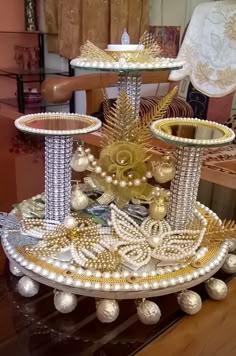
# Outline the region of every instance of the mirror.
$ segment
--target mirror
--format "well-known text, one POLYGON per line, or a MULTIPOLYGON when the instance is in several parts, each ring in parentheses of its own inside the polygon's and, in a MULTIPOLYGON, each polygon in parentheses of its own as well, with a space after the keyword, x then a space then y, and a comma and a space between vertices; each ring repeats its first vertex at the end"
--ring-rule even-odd
POLYGON ((154 136, 162 140, 178 145, 202 147, 207 146, 216 146, 225 144, 231 142, 235 136, 233 131, 227 127, 223 125, 210 121, 206 121, 195 118, 168 118, 155 121, 150 125, 150 129, 154 136))
POLYGON ((82 117, 73 118, 73 119, 68 116, 67 118, 59 118, 53 117, 43 118, 45 117, 40 118, 30 119, 29 121, 25 121, 24 125, 30 128, 44 130, 63 131, 78 130, 94 126, 95 122, 87 118, 82 117))
POLYGON ((160 128, 163 132, 176 137, 192 139, 193 140, 197 139, 198 140, 203 140, 218 139, 224 136, 225 135, 224 131, 220 129, 217 127, 208 127, 204 125, 188 125, 172 123, 167 123, 163 125, 160 128))

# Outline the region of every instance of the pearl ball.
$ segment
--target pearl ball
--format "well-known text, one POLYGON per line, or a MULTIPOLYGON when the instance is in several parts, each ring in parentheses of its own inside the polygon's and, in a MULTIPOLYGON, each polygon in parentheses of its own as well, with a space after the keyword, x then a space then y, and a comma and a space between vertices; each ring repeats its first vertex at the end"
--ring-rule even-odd
POLYGON ((17 288, 19 294, 25 297, 32 297, 36 295, 38 293, 39 289, 39 283, 30 278, 26 276, 24 276, 18 281, 17 288))
POLYGON ((229 247, 229 252, 234 252, 236 249, 236 239, 230 239, 229 241, 228 239, 229 247))
POLYGON ((105 299, 98 301, 96 312, 97 318, 103 323, 110 323, 116 320, 119 314, 119 306, 116 300, 112 300, 105 299))
POLYGON ((110 176, 106 176, 105 179, 106 183, 111 183, 112 181, 112 177, 110 176))
POLYGON ((54 303, 55 307, 59 312, 64 314, 72 312, 76 307, 78 302, 77 299, 77 298, 74 294, 70 293, 63 292, 57 291, 54 296, 54 303))
POLYGON ((228 254, 228 255, 222 267, 222 270, 226 273, 231 274, 236 273, 236 255, 232 254, 228 254))
POLYGON ((146 176, 148 179, 152 178, 153 174, 152 176, 152 172, 148 171, 146 172, 146 176))
POLYGON ((102 172, 102 168, 100 166, 96 166, 95 169, 95 173, 100 174, 102 172))
POLYGON ((227 294, 227 285, 222 280, 214 278, 211 278, 206 282, 205 287, 207 292, 210 298, 214 300, 222 300, 226 298, 227 294))
POLYGON ((202 303, 201 298, 196 292, 188 290, 186 290, 179 294, 177 298, 179 306, 180 306, 181 310, 190 315, 197 314, 195 313, 199 312, 202 306, 202 303))
POLYGON ((151 325, 155 324, 160 320, 161 316, 161 312, 157 304, 153 302, 148 300, 144 300, 138 305, 137 309, 137 313, 140 320, 143 324, 147 325, 151 325))
POLYGON ((125 188, 127 184, 126 181, 125 182, 124 180, 120 181, 120 185, 119 183, 120 187, 125 188))
POLYGON ((71 216, 66 216, 64 220, 64 225, 67 229, 71 229, 76 228, 78 224, 75 218, 71 216))
POLYGON ((9 262, 9 267, 10 271, 14 276, 18 277, 22 277, 24 275, 14 262, 9 262))
POLYGON ((139 186, 141 184, 141 180, 139 179, 135 179, 133 182, 134 186, 139 186))
POLYGON ((150 246, 154 248, 161 244, 163 239, 161 236, 157 235, 152 235, 148 238, 148 242, 150 246))
POLYGON ((94 159, 94 156, 91 154, 88 155, 88 159, 91 163, 94 159))

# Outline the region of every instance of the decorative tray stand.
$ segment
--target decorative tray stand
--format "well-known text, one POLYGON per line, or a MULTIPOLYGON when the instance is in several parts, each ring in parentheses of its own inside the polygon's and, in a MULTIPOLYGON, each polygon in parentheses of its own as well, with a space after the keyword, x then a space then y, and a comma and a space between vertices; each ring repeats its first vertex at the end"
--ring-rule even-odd
POLYGON ((141 71, 178 68, 182 65, 174 60, 160 59, 139 62, 140 56, 133 61, 121 53, 119 60, 109 59, 109 54, 96 48, 98 54, 104 56, 101 60, 91 60, 91 56, 74 59, 71 63, 80 68, 117 71, 119 75, 118 86, 119 95, 114 109, 107 106, 107 121, 102 132, 102 150, 97 161, 89 150, 80 145, 72 156, 72 136, 91 132, 100 129, 100 120, 88 116, 61 114, 40 114, 24 116, 16 120, 16 127, 23 132, 45 135, 45 194, 32 198, 3 218, 2 245, 10 263, 10 271, 21 278, 18 283, 18 291, 22 296, 31 297, 38 293, 40 282, 55 289, 54 302, 56 309, 67 314, 76 308, 78 294, 96 298, 96 313, 100 322, 112 322, 119 316, 119 299, 136 299, 138 318, 145 324, 155 324, 161 318, 161 312, 157 304, 144 298, 179 292, 178 303, 185 312, 193 314, 201 309, 201 299, 198 294, 187 289, 205 281, 208 295, 217 301, 227 296, 227 285, 222 281, 211 277, 223 266, 225 272, 236 273, 236 256, 227 253, 235 248, 235 226, 233 222, 224 223, 209 209, 196 201, 200 175, 202 150, 206 147, 227 144, 234 139, 233 131, 217 123, 182 118, 153 120, 168 104, 173 93, 165 98, 154 112, 140 121, 139 116, 141 71), (150 132, 156 137, 177 146, 175 159, 167 154, 158 162, 151 162, 149 136, 150 132), (89 170, 91 174, 81 186, 77 185, 71 190, 71 166, 77 171, 89 170), (161 184, 172 179, 170 191, 152 185, 147 181, 153 177, 161 184), (45 217, 38 215, 39 210, 43 214, 45 202, 45 217), (36 215, 41 218, 31 218, 36 215))

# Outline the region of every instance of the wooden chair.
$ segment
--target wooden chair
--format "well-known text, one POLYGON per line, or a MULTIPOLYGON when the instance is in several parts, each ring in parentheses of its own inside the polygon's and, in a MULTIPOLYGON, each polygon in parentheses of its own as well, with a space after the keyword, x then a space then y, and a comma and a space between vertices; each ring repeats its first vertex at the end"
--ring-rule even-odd
MULTIPOLYGON (((45 81, 42 86, 42 94, 47 101, 52 103, 56 103, 60 104, 67 101, 71 98, 73 91, 85 91, 86 93, 87 115, 97 111, 100 105, 103 100, 102 92, 101 88, 113 87, 117 85, 118 77, 117 73, 109 73, 105 72, 103 73, 99 73, 87 74, 76 77, 64 78, 50 78, 45 81)), ((168 79, 170 72, 168 71, 160 71, 158 72, 146 72, 142 74, 142 84, 165 83, 169 83, 170 87, 174 85, 173 82, 169 82, 168 79)))

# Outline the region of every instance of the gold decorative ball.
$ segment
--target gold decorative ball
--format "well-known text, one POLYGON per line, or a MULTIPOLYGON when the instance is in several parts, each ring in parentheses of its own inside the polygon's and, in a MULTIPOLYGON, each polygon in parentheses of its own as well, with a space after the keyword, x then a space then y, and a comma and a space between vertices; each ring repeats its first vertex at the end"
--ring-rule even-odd
POLYGON ((116 320, 119 314, 119 306, 116 300, 102 299, 104 300, 100 300, 97 304, 96 311, 97 318, 103 323, 110 323, 116 320))
POLYGON ((181 310, 190 315, 196 314, 197 313, 201 310, 202 304, 201 297, 196 292, 188 290, 186 290, 179 294, 177 298, 179 306, 180 306, 181 310))
POLYGON ((153 168, 152 172, 155 179, 158 183, 165 183, 173 179, 175 175, 176 170, 175 168, 175 164, 172 162, 168 162, 166 163, 162 163, 158 164, 153 168))
POLYGON ((158 201, 153 201, 155 202, 150 203, 149 208, 149 214, 152 219, 157 220, 161 220, 166 216, 167 212, 167 208, 166 204, 159 204, 158 201))
POLYGON ((222 270, 226 273, 231 274, 236 273, 236 255, 232 254, 228 254, 228 255, 222 267, 222 270))
POLYGON ((151 325, 155 324, 160 320, 161 316, 161 312, 157 304, 153 302, 148 300, 144 300, 138 305, 137 309, 137 313, 140 320, 143 324, 147 325, 151 325))
POLYGON ((214 278, 211 278, 206 282, 205 287, 207 292, 210 298, 214 300, 222 300, 226 298, 227 294, 227 285, 222 280, 214 278))

